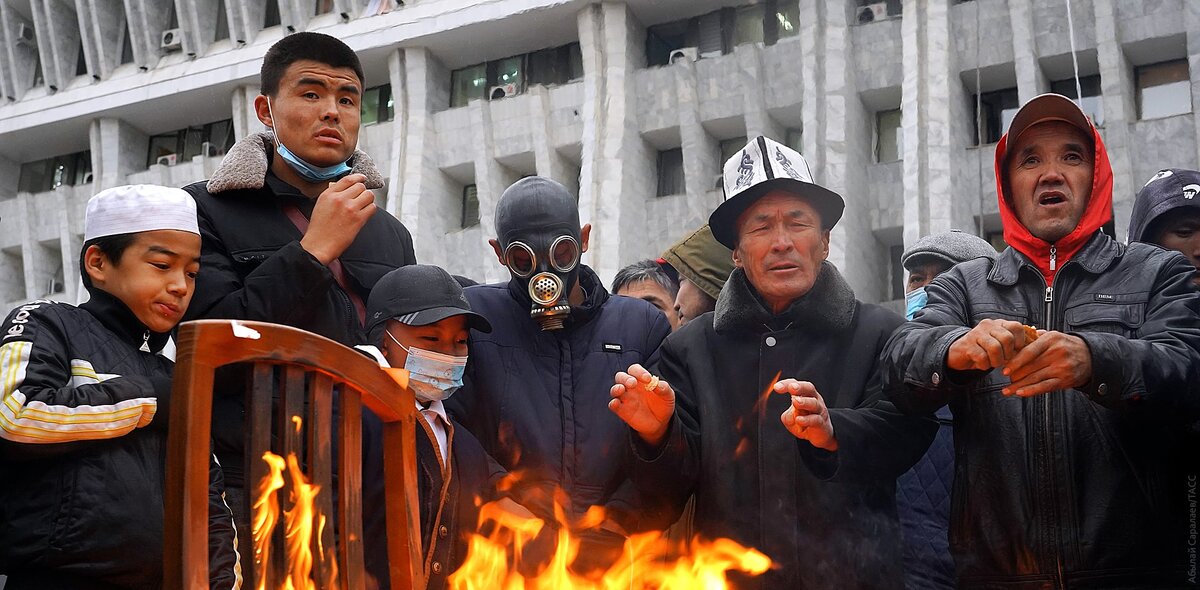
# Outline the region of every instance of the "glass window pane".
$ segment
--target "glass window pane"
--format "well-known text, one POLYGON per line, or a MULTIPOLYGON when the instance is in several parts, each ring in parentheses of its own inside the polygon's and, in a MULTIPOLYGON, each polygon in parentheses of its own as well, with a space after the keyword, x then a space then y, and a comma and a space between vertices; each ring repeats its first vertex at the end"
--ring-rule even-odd
POLYGON ((763 4, 739 7, 736 11, 734 34, 734 46, 749 43, 760 43, 764 42, 763 15, 763 4))
POLYGON ((877 112, 876 139, 876 161, 881 163, 901 160, 902 141, 902 114, 900 109, 877 112))
POLYGON ((360 125, 366 125, 376 123, 378 120, 380 92, 378 87, 366 89, 363 94, 361 102, 361 116, 360 125))
POLYGON ((209 124, 207 127, 207 137, 206 141, 209 143, 211 152, 205 156, 222 155, 234 144, 233 138, 234 132, 231 120, 227 119, 209 124))
POLYGON ((681 147, 659 152, 657 169, 658 177, 657 196, 667 196, 685 193, 684 182, 683 156, 681 147))
POLYGON ((802 131, 798 128, 787 128, 785 135, 785 145, 802 154, 802 131))
POLYGON ((134 61, 131 39, 131 35, 127 25, 123 33, 124 39, 123 41, 120 62, 122 64, 128 64, 134 61))
POLYGON ((65 156, 61 156, 54 158, 53 167, 53 177, 50 188, 56 188, 65 184, 69 184, 74 177, 75 167, 75 159, 74 154, 65 156))
POLYGON ((86 150, 75 154, 75 174, 70 184, 77 185, 88 183, 92 181, 92 170, 90 150, 86 150))
POLYGON ((281 25, 281 17, 277 0, 267 0, 266 5, 263 28, 267 28, 281 25))
POLYGON ((315 10, 314 15, 319 15, 327 13, 332 11, 334 6, 333 0, 315 0, 315 10))
POLYGON ((972 96, 972 127, 976 129, 976 145, 990 144, 997 142, 1006 130, 1019 108, 1017 89, 1007 89, 983 93, 979 98, 982 108, 981 122, 975 118, 975 96, 972 96), (977 121, 981 125, 982 137, 978 136, 980 129, 976 128, 977 121))
POLYGON ((225 0, 218 0, 217 4, 215 40, 224 40, 229 38, 228 18, 225 5, 225 0))
POLYGON ((451 77, 451 107, 458 107, 465 106, 470 100, 483 98, 486 92, 486 64, 479 64, 453 71, 451 77))
POLYGON ((777 37, 782 38, 790 37, 798 35, 799 31, 799 7, 798 3, 792 0, 783 0, 779 4, 775 14, 777 37))
POLYGON ((82 40, 79 45, 79 48, 76 60, 76 68, 75 75, 78 76, 87 75, 88 71, 87 70, 86 60, 82 40))
POLYGON ((568 47, 568 80, 576 80, 582 78, 584 75, 583 62, 580 43, 571 43, 568 47))
POLYGON ((387 84, 380 87, 380 101, 381 105, 379 117, 379 121, 390 121, 394 119, 394 101, 391 93, 390 84, 387 84))
POLYGON ((528 58, 528 66, 527 71, 529 84, 543 84, 548 85, 559 84, 567 81, 567 66, 564 53, 560 52, 559 48, 551 48, 529 53, 528 58))
POLYGON ((521 92, 524 87, 524 77, 523 66, 524 56, 520 55, 498 60, 495 64, 495 77, 492 81, 492 86, 506 86, 510 84, 514 85, 516 92, 521 92))
POLYGON ((667 65, 671 51, 688 46, 689 20, 682 20, 650 27, 647 31, 647 40, 646 44, 647 62, 649 66, 667 65))
POLYGON ((479 203, 476 184, 465 185, 462 194, 462 211, 461 228, 467 228, 478 225, 480 221, 479 203))
POLYGON ((169 155, 176 154, 179 148, 179 137, 177 132, 167 134, 152 136, 149 141, 149 145, 147 165, 155 165, 160 157, 169 155))
POLYGON ((1191 87, 1187 60, 1183 59, 1140 67, 1136 71, 1140 119, 1151 119, 1172 116, 1192 112, 1191 87))
MULTIPOLYGON (((1103 112, 1103 99, 1101 95, 1101 80, 1099 75, 1094 75, 1079 78, 1079 83, 1083 98, 1079 100, 1080 107, 1093 121, 1096 126, 1103 126, 1104 121, 1103 112)), ((1077 98, 1075 78, 1051 82, 1051 91, 1073 99, 1077 98)))
POLYGON ((53 159, 47 159, 26 163, 21 166, 18 190, 22 192, 41 192, 48 189, 50 185, 50 177, 48 173, 53 163, 53 159))
POLYGON ((746 135, 721 141, 719 145, 720 155, 718 166, 723 169, 724 163, 739 152, 745 146, 748 141, 746 135))
POLYGON ((206 139, 203 127, 191 127, 181 131, 183 138, 183 148, 182 153, 177 161, 189 161, 194 157, 201 154, 204 143, 206 139))

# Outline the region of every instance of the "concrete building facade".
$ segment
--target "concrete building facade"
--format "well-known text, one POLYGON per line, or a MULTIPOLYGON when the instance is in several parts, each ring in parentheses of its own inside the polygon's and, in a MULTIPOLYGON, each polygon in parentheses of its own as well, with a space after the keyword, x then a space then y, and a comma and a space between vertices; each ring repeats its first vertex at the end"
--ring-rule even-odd
POLYGON ((1197 167, 1200 152, 1200 3, 1183 0, 891 0, 883 3, 858 0, 412 0, 0 0, 0 301, 6 306, 41 296, 75 301, 85 202, 100 189, 132 182, 179 186, 208 177, 231 142, 263 128, 252 111, 261 59, 268 47, 289 32, 308 30, 337 35, 360 54, 368 77, 360 148, 372 155, 388 179, 379 201, 414 233, 418 259, 485 282, 507 277, 489 249, 495 201, 508 184, 527 174, 551 175, 577 192, 582 220, 594 227, 586 260, 607 282, 621 266, 656 254, 704 220, 723 197, 718 181, 722 156, 759 133, 787 142, 806 156, 817 180, 846 196, 847 212, 833 233, 830 260, 841 268, 863 301, 900 299, 899 252, 923 235, 956 227, 993 237, 999 228, 992 167, 995 141, 1018 104, 1049 89, 1074 93, 1077 67, 1084 105, 1099 122, 1114 163, 1116 233, 1122 240, 1135 190, 1160 167, 1197 167))

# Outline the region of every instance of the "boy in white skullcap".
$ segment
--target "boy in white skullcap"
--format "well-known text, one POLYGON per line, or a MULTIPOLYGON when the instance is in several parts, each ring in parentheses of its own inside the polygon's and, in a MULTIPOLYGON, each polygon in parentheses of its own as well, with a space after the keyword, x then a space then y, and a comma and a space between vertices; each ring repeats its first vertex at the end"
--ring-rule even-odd
MULTIPOLYGON (((159 354, 189 304, 199 263, 201 241, 193 199, 180 189, 140 184, 107 189, 88 201, 80 270, 91 299, 79 307, 45 300, 33 301, 12 311, 0 328, 0 473, 5 484, 0 487, 0 574, 8 575, 6 589, 45 588, 102 589, 163 587, 163 477, 173 362, 159 354)), ((209 549, 211 588, 239 588, 241 579, 231 513, 222 498, 221 472, 215 461, 210 465, 209 549)))

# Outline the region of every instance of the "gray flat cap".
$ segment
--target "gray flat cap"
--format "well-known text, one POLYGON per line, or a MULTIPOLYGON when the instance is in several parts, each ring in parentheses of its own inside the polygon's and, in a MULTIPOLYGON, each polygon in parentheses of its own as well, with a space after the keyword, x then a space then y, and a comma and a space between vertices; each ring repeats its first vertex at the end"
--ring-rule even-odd
POLYGON ((919 239, 917 243, 903 253, 901 261, 903 266, 908 270, 912 270, 911 264, 919 263, 920 259, 929 257, 942 260, 952 266, 959 263, 976 258, 983 257, 994 258, 997 254, 995 248, 988 242, 972 234, 957 230, 925 236, 919 239))

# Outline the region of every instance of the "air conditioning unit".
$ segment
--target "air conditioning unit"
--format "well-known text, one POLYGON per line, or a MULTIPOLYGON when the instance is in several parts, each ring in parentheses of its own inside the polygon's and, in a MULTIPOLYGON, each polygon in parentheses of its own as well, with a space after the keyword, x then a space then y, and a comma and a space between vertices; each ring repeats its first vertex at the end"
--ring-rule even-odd
POLYGON ((177 161, 177 154, 167 154, 157 158, 156 164, 162 166, 174 166, 177 161))
POLYGON ((46 295, 58 294, 64 291, 64 284, 60 281, 52 278, 48 280, 46 287, 46 295))
POLYGON ((82 184, 88 184, 94 182, 94 177, 92 172, 89 172, 84 175, 82 180, 82 184))
POLYGON ((22 22, 18 24, 15 40, 15 43, 20 46, 33 46, 35 43, 35 32, 33 26, 27 23, 22 22))
POLYGON ((673 64, 681 62, 695 62, 698 58, 698 48, 694 47, 683 47, 671 51, 669 56, 668 63, 673 64))
POLYGON ((520 94, 516 85, 517 84, 510 83, 502 85, 493 86, 489 89, 488 96, 489 100, 496 100, 511 97, 520 94))
POLYGON ((858 23, 863 24, 885 19, 888 15, 887 2, 880 2, 861 6, 857 10, 856 18, 858 23))
POLYGON ((182 47, 182 34, 181 29, 177 28, 164 30, 162 33, 160 47, 166 51, 179 51, 182 47))

